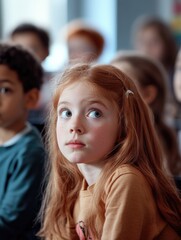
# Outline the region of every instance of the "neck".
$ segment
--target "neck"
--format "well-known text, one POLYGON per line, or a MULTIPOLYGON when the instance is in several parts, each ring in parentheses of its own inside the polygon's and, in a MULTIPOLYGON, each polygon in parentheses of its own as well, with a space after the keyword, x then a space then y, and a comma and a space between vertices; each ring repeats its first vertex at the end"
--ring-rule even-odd
POLYGON ((18 133, 20 132, 25 128, 26 124, 24 122, 24 124, 17 126, 14 128, 10 129, 4 128, 0 128, 0 144, 4 144, 5 142, 9 140, 13 137, 18 133))
POLYGON ((103 166, 102 164, 95 165, 87 164, 80 163, 79 165, 78 163, 78 167, 81 172, 86 180, 89 186, 93 185, 94 184, 95 184, 99 177, 102 170, 103 166))

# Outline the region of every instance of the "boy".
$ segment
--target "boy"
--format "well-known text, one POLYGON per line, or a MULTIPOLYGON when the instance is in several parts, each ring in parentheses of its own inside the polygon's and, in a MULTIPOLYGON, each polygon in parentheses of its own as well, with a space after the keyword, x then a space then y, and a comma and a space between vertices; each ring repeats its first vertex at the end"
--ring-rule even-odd
POLYGON ((45 154, 40 135, 36 129, 26 122, 28 110, 34 107, 37 103, 43 75, 42 68, 35 58, 27 51, 20 47, 1 43, 0 46, 0 240, 25 240, 36 239, 35 220, 40 207, 41 193, 41 186, 45 154))

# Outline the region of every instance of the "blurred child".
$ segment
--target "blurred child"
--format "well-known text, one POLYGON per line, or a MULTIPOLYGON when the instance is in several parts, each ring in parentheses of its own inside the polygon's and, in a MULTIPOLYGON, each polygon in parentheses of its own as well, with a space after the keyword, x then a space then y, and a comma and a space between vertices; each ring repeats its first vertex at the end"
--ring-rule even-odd
POLYGON ((174 90, 176 98, 179 103, 181 103, 181 47, 178 53, 176 62, 175 66, 174 81, 174 90))
POLYGON ((27 118, 28 110, 34 107, 37 103, 43 74, 41 66, 31 54, 22 48, 1 43, 0 46, 0 240, 31 240, 35 239, 36 228, 35 219, 40 206, 41 197, 41 186, 44 162, 44 150, 40 135, 36 129, 27 123, 27 118))
MULTIPOLYGON (((180 50, 179 50, 175 66, 174 83, 174 90, 176 98, 179 104, 179 115, 176 124, 177 129, 178 133, 178 137, 180 153, 181 153, 181 47, 180 50)), ((176 180, 177 185, 181 191, 181 177, 177 177, 176 180)))
POLYGON ((139 90, 143 98, 153 112, 155 128, 159 138, 162 148, 163 153, 165 158, 165 165, 168 171, 169 171, 175 176, 181 175, 181 158, 179 152, 178 142, 177 141, 176 134, 172 128, 166 124, 165 115, 166 101, 167 97, 166 74, 163 68, 159 62, 148 57, 133 52, 127 53, 122 52, 117 54, 111 63, 120 69, 132 79, 133 79, 139 90))
POLYGON ((144 16, 146 17, 140 17, 136 22, 134 26, 133 37, 134 44, 135 48, 146 54, 151 57, 152 57, 161 62, 167 71, 171 74, 173 74, 174 67, 178 49, 176 42, 174 38, 173 33, 169 25, 158 17, 144 16))
POLYGON ((174 91, 176 98, 177 101, 179 105, 179 112, 178 117, 176 123, 176 129, 178 130, 179 134, 180 138, 179 136, 180 142, 180 152, 181 150, 181 134, 180 136, 181 132, 181 47, 178 53, 176 62, 175 66, 174 79, 174 91))
MULTIPOLYGON (((42 28, 39 27, 29 23, 19 24, 14 30, 13 29, 10 35, 11 39, 15 44, 20 45, 30 50, 38 59, 42 64, 44 60, 45 60, 49 53, 50 38, 48 32, 42 28)), ((51 97, 51 83, 50 79, 52 78, 53 73, 48 72, 45 70, 43 79, 43 83, 41 88, 40 97, 34 110, 29 111, 28 121, 29 120, 42 134, 43 137, 45 133, 45 126, 47 115, 47 110, 51 97)))
POLYGON ((100 32, 97 29, 86 24, 82 21, 78 20, 75 20, 71 22, 66 26, 66 39, 68 47, 68 51, 69 61, 74 63, 79 62, 90 62, 97 61, 100 56, 101 56, 104 46, 104 38, 100 32))
MULTIPOLYGON (((177 54, 178 50, 177 44, 172 31, 169 25, 161 19, 159 17, 153 16, 144 16, 139 18, 138 18, 134 26, 133 31, 133 42, 135 49, 136 49, 157 60, 161 62, 165 68, 166 71, 169 77, 169 89, 171 93, 172 98, 174 99, 173 83, 173 79, 174 67, 177 54)), ((169 100, 172 101, 174 100, 169 100)))
POLYGON ((82 239, 106 240, 117 239, 128 239, 135 240, 146 239, 179 240, 181 235, 181 201, 171 181, 166 177, 162 168, 162 156, 151 119, 149 110, 139 94, 133 82, 123 73, 118 69, 110 65, 102 65, 92 66, 88 64, 74 66, 63 72, 54 95, 49 128, 50 174, 42 212, 44 218, 40 235, 48 240, 63 239, 71 240, 82 239))
POLYGON ((27 48, 32 51, 39 60, 42 63, 49 54, 49 48, 50 40, 48 32, 42 28, 41 28, 30 23, 24 23, 19 25, 14 29, 13 29, 10 35, 12 41, 16 44, 24 46, 26 48, 27 48))

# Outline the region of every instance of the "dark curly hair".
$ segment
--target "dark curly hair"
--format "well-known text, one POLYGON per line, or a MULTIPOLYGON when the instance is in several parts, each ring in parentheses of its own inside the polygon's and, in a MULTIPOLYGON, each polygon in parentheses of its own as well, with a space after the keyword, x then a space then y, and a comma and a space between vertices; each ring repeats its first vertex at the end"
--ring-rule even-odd
POLYGON ((23 86, 24 92, 26 93, 30 90, 34 88, 40 89, 42 84, 43 78, 43 70, 40 64, 32 54, 27 50, 20 46, 11 45, 6 43, 0 43, 0 64, 6 65, 7 66, 12 70, 16 72, 19 78, 19 79, 23 86))

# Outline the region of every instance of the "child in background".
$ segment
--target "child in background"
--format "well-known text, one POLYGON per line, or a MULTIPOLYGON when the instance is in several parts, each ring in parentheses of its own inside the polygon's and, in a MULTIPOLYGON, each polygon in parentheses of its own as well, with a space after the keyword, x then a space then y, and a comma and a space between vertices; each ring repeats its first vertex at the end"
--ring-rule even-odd
POLYGON ((50 154, 49 171, 49 179, 42 211, 43 223, 40 235, 47 240, 63 239, 72 240, 82 239, 110 240, 114 239, 149 240, 157 239, 162 240, 180 240, 181 234, 181 202, 175 187, 165 174, 162 168, 162 157, 157 138, 148 108, 140 96, 134 83, 120 70, 110 65, 96 65, 82 64, 73 66, 64 71, 60 79, 53 97, 52 110, 50 114, 49 135, 49 150, 50 154))
POLYGON ((179 50, 175 66, 174 79, 174 90, 177 102, 179 103, 179 113, 176 126, 179 133, 180 139, 179 137, 180 141, 180 152, 181 150, 181 134, 180 136, 181 132, 181 47, 180 50, 179 50))
POLYGON ((176 62, 175 66, 174 79, 174 90, 176 98, 179 103, 181 103, 181 47, 178 53, 176 62))
POLYGON ((42 28, 41 28, 30 23, 24 23, 19 25, 14 29, 13 29, 10 35, 11 40, 16 44, 19 45, 21 45, 26 48, 33 52, 40 62, 43 62, 49 54, 49 50, 50 38, 48 32, 42 28))
POLYGON ((95 28, 87 24, 80 20, 74 20, 67 25, 65 29, 66 39, 68 47, 68 52, 69 62, 71 63, 82 62, 86 62, 91 63, 89 62, 97 61, 101 55, 104 47, 104 38, 100 32, 95 28))
POLYGON ((32 240, 37 239, 35 235, 38 229, 35 223, 35 219, 41 203, 41 187, 45 154, 40 134, 34 127, 27 123, 27 118, 28 110, 34 107, 37 103, 43 75, 42 69, 40 65, 32 55, 27 51, 20 47, 1 43, 0 46, 0 239, 3 240, 32 240))
POLYGON ((167 77, 165 71, 159 62, 148 57, 131 51, 126 53, 122 52, 118 53, 112 61, 111 60, 112 65, 116 66, 131 78, 135 83, 140 91, 141 95, 152 111, 154 116, 154 122, 155 128, 159 138, 164 156, 165 161, 164 162, 167 169, 174 176, 181 175, 181 160, 178 143, 177 139, 176 134, 172 128, 166 124, 166 119, 168 114, 169 113, 165 114, 166 107, 167 93, 166 79, 167 77))
POLYGON ((174 68, 177 54, 178 50, 178 47, 171 28, 166 22, 158 17, 154 16, 142 16, 137 19, 133 27, 132 39, 133 39, 134 48, 139 51, 156 60, 161 62, 165 69, 168 76, 168 83, 170 108, 170 112, 172 112, 173 119, 177 118, 178 111, 178 107, 175 98, 173 87, 173 80, 174 68))
MULTIPOLYGON (((173 80, 174 67, 177 54, 178 50, 178 47, 174 38, 174 36, 170 26, 165 22, 161 19, 155 16, 142 16, 137 19, 133 27, 132 39, 133 39, 134 48, 143 53, 161 62, 165 68, 170 77, 170 80, 173 80)), ((173 86, 171 81, 170 83, 171 87, 173 91, 173 86)))
MULTIPOLYGON (((11 41, 15 44, 20 45, 31 51, 37 58, 43 66, 43 63, 49 54, 50 37, 48 32, 42 28, 37 26, 30 23, 24 23, 19 25, 14 29, 13 29, 10 35, 11 41)), ((41 87, 40 96, 39 100, 34 108, 29 113, 28 119, 30 123, 31 123, 41 132, 43 137, 45 134, 45 125, 47 116, 48 106, 51 99, 51 88, 52 88, 50 79, 52 78, 53 74, 54 73, 47 72, 45 68, 44 70, 43 83, 41 87)))
MULTIPOLYGON (((180 50, 179 50, 175 66, 174 81, 174 90, 176 98, 179 104, 179 115, 178 117, 176 126, 177 126, 178 137, 180 153, 181 153, 181 47, 180 50)), ((181 176, 179 177, 176 178, 176 179, 178 187, 181 189, 181 176)))

